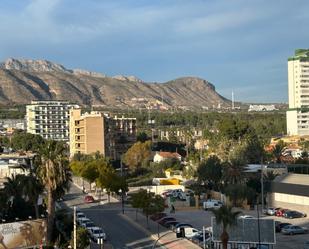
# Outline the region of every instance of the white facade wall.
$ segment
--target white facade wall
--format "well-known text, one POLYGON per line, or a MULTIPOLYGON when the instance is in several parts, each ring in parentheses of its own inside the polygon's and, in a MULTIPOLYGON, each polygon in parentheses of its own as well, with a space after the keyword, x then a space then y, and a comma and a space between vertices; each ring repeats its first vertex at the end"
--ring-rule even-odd
POLYGON ((309 135, 309 50, 301 54, 297 54, 295 51, 295 57, 290 58, 288 62, 288 85, 289 105, 289 109, 287 112, 287 135, 309 135))
POLYGON ((26 120, 27 132, 33 134, 39 135, 46 139, 65 141, 69 141, 69 109, 74 106, 68 104, 70 103, 63 101, 32 101, 30 105, 27 105, 26 110, 26 120))

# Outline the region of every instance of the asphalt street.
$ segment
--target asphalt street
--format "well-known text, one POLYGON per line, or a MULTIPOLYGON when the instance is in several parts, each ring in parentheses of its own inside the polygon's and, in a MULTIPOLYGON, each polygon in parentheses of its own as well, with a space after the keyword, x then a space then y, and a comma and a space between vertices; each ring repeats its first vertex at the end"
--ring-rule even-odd
MULTIPOLYGON (((62 207, 67 207, 72 208, 75 206, 81 211, 98 226, 103 228, 107 235, 107 241, 104 245, 104 248, 123 249, 151 249, 154 242, 147 233, 136 224, 125 219, 122 214, 121 203, 107 203, 107 196, 106 199, 106 204, 95 203, 87 204, 84 203, 84 195, 79 188, 72 184, 70 192, 65 196, 64 200, 61 204, 62 207)), ((91 249, 100 248, 98 245, 92 244, 91 249)), ((126 208, 126 212, 130 212, 134 210, 126 208)))

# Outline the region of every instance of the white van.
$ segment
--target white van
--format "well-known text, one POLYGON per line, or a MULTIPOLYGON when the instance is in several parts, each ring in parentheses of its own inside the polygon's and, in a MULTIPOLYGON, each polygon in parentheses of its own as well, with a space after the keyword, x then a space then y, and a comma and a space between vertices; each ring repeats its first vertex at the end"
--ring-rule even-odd
POLYGON ((194 228, 188 227, 184 227, 185 235, 186 238, 191 238, 200 233, 200 231, 194 228))
POLYGON ((221 207, 222 207, 223 203, 222 202, 218 200, 208 199, 207 201, 203 202, 203 206, 204 210, 211 209, 217 209, 221 207))

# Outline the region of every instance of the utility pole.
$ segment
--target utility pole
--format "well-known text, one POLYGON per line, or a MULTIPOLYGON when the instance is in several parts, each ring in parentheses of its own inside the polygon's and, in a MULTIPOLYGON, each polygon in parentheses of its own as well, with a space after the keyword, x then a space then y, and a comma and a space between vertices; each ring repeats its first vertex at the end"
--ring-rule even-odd
POLYGON ((261 157, 261 195, 262 201, 261 199, 262 209, 262 213, 264 209, 264 178, 263 180, 264 176, 264 172, 263 157, 261 157))
POLYGON ((74 216, 73 214, 74 220, 73 219, 74 225, 74 233, 73 231, 74 235, 74 249, 77 249, 77 234, 76 227, 77 229, 76 218, 76 206, 74 206, 74 216))

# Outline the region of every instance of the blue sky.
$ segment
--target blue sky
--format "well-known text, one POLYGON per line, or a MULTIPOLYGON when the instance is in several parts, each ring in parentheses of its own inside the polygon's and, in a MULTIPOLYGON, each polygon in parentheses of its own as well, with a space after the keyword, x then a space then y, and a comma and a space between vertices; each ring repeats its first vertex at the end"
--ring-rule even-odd
POLYGON ((0 0, 0 62, 10 57, 36 59, 45 59, 62 64, 68 68, 80 68, 104 73, 111 76, 119 74, 134 75, 146 81, 163 82, 183 76, 197 76, 208 80, 214 84, 218 92, 227 98, 231 98, 231 92, 234 91, 235 100, 250 102, 287 102, 287 57, 293 55, 295 48, 309 48, 309 31, 309 0, 303 0, 191 0, 0 0))

